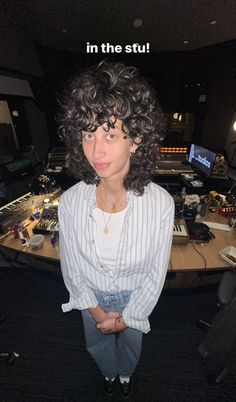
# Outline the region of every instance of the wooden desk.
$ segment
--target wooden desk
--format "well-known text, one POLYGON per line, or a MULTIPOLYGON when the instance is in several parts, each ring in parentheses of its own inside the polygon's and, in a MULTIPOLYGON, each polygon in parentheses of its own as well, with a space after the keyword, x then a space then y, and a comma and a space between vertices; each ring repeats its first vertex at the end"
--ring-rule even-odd
MULTIPOLYGON (((15 239, 13 235, 9 235, 3 242, 1 245, 1 247, 12 250, 16 252, 22 253, 28 255, 36 257, 50 261, 59 262, 59 258, 58 241, 55 248, 51 245, 50 236, 51 235, 45 235, 45 239, 43 245, 40 249, 36 250, 34 250, 30 247, 23 246, 19 238, 15 239)), ((30 224, 30 221, 24 221, 30 236, 34 234, 32 229, 36 226, 37 222, 38 221, 31 222, 30 224)))
MULTIPOLYGON (((189 243, 185 245, 172 245, 169 268, 169 271, 176 272, 189 272, 207 270, 213 270, 230 269, 230 265, 219 256, 219 251, 228 246, 236 246, 236 229, 230 232, 218 230, 211 230, 215 237, 215 239, 211 240, 207 243, 202 244, 194 243, 189 243), (198 252, 202 254, 206 260, 206 268, 204 268, 205 263, 203 257, 198 252)), ((14 239, 12 234, 3 242, 2 247, 50 261, 59 262, 59 255, 58 248, 53 248, 50 241, 50 236, 46 235, 43 247, 38 250, 32 250, 31 248, 23 247, 19 239, 14 239)), ((212 214, 200 220, 210 221, 222 223, 227 223, 227 219, 217 214, 212 214)), ((32 235, 32 230, 36 223, 30 223, 27 227, 30 235, 32 235)))
MULTIPOLYGON (((190 242, 185 245, 172 245, 169 268, 170 271, 178 272, 185 271, 195 271, 225 269, 230 269, 231 266, 219 256, 219 251, 228 246, 236 246, 236 229, 229 232, 220 230, 211 229, 212 234, 216 237, 207 243, 195 243, 190 242), (204 257, 206 261, 206 268, 205 265, 204 257)), ((226 224, 228 220, 217 213, 200 219, 196 222, 207 221, 216 222, 226 224)))

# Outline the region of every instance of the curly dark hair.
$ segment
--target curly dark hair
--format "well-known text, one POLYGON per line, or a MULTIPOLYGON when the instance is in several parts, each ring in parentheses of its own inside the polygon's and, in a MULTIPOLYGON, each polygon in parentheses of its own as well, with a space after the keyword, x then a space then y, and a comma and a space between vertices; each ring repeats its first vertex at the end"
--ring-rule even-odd
POLYGON ((131 190, 140 195, 144 193, 144 188, 151 180, 151 175, 155 165, 159 144, 164 135, 163 120, 162 115, 155 91, 145 79, 141 77, 135 67, 128 67, 120 63, 103 61, 99 65, 89 69, 74 79, 70 85, 69 90, 60 101, 61 111, 57 117, 59 125, 59 136, 66 142, 70 158, 70 169, 74 176, 89 184, 99 184, 99 179, 87 160, 82 149, 82 130, 93 131, 105 123, 107 128, 114 127, 114 118, 122 120, 122 129, 134 142, 137 135, 142 140, 135 153, 131 158, 129 171, 124 180, 123 185, 127 190, 131 190))

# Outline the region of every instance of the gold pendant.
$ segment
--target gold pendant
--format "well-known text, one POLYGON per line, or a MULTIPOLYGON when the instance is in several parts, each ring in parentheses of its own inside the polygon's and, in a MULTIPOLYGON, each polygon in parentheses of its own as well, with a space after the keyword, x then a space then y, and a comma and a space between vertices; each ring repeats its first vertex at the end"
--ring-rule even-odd
POLYGON ((117 211, 116 205, 113 203, 111 211, 111 213, 116 213, 117 211))
POLYGON ((109 233, 109 230, 107 226, 105 226, 103 230, 103 232, 105 235, 109 233))

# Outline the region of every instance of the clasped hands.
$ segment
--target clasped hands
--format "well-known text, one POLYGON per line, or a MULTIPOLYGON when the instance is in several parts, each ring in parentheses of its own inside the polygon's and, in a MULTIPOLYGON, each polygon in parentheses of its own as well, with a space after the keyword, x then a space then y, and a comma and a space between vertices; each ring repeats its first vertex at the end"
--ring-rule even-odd
POLYGON ((97 328, 100 329, 103 334, 119 333, 124 331, 127 327, 123 320, 121 320, 121 314, 117 312, 107 312, 107 318, 101 322, 96 325, 97 328))
POLYGON ((106 312, 98 305, 97 307, 88 309, 90 312, 97 324, 96 325, 97 328, 100 329, 103 334, 107 334, 118 333, 123 332, 127 327, 127 326, 121 318, 121 313, 117 312, 106 312))

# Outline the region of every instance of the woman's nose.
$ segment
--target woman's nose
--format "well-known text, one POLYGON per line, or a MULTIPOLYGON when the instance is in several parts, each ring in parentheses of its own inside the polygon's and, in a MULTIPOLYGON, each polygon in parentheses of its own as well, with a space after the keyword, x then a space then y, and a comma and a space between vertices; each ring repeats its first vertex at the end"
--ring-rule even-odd
POLYGON ((94 142, 93 153, 94 158, 97 159, 98 159, 102 157, 106 154, 105 149, 105 145, 102 139, 96 138, 94 142))

